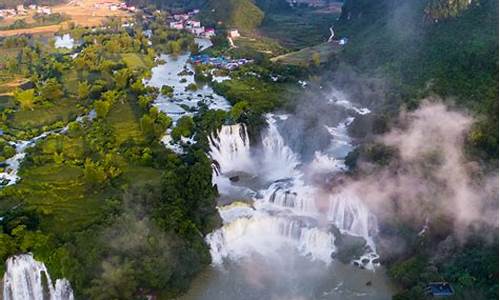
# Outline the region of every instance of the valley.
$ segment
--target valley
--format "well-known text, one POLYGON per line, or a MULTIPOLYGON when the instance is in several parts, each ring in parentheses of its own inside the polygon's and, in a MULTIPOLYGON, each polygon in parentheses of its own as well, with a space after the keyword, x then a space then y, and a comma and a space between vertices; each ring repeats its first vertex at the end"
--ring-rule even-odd
POLYGON ((480 0, 449 7, 438 1, 289 1, 249 0, 131 1, 123 3, 86 1, 50 4, 51 11, 68 17, 57 24, 0 30, 0 217, 1 299, 186 299, 431 299, 432 284, 444 282, 454 291, 448 299, 493 299, 498 297, 498 37, 498 2, 480 0), (470 32, 466 40, 458 32, 470 32))

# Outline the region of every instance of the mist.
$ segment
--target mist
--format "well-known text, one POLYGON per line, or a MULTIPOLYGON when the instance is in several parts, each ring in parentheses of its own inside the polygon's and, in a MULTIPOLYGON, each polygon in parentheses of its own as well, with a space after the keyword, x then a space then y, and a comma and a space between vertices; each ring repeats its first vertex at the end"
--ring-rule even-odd
POLYGON ((470 160, 464 153, 466 136, 474 120, 471 116, 463 112, 450 109, 438 99, 426 99, 416 111, 402 111, 399 117, 397 126, 387 133, 376 138, 376 142, 383 144, 393 151, 394 157, 388 165, 380 167, 372 162, 360 161, 358 165, 360 175, 355 178, 351 178, 343 185, 333 189, 347 191, 356 195, 376 214, 379 220, 396 219, 422 228, 437 218, 444 218, 453 224, 454 233, 461 237, 465 237, 472 226, 485 225, 498 227, 498 171, 488 174, 481 171, 477 162, 470 160))

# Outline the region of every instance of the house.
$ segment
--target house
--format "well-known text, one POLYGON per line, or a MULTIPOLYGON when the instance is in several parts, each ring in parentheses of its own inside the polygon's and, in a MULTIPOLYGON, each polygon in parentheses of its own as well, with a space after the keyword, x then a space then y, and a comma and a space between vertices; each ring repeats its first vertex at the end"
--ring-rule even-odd
POLYGON ((187 14, 176 14, 172 17, 177 21, 185 21, 189 19, 189 15, 187 14))
POLYGON ((454 291, 450 284, 446 282, 430 282, 425 289, 425 293, 434 297, 443 297, 452 296, 454 293, 454 291))
POLYGON ((48 15, 52 14, 52 12, 50 8, 45 6, 38 6, 37 9, 37 13, 41 14, 45 14, 48 15))
POLYGON ((170 24, 170 28, 175 29, 181 30, 184 29, 184 26, 182 22, 171 22, 170 24))
POLYGON ((233 39, 237 38, 241 36, 238 30, 236 29, 231 29, 233 30, 229 30, 228 35, 229 37, 233 39))
POLYGON ((32 4, 27 7, 31 10, 36 10, 37 9, 37 5, 32 4))
POLYGON ((27 12, 25 8, 24 9, 24 5, 20 4, 22 5, 17 5, 16 9, 18 14, 20 15, 24 15, 28 13, 27 12))
POLYGON ((204 34, 203 33, 204 37, 209 38, 213 36, 215 36, 215 30, 212 28, 206 28, 204 34))
POLYGON ((195 28, 197 27, 201 27, 201 22, 199 21, 191 20, 187 22, 191 25, 191 26, 195 28))
POLYGON ((201 27, 195 27, 190 30, 191 32, 192 33, 199 36, 203 34, 205 32, 205 28, 203 26, 201 27))

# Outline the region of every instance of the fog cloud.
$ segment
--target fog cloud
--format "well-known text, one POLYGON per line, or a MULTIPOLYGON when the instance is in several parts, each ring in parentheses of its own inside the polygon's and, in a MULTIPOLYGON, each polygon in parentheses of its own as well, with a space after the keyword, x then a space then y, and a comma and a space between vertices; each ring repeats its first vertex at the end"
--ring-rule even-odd
POLYGON ((379 142, 393 148, 398 158, 385 167, 374 168, 372 164, 360 162, 361 175, 359 179, 348 183, 344 188, 359 195, 381 219, 394 218, 414 224, 423 224, 430 219, 444 216, 452 221, 457 234, 465 234, 469 225, 481 223, 498 226, 498 171, 493 174, 482 174, 477 164, 468 160, 463 153, 465 137, 473 121, 472 117, 464 113, 448 109, 444 104, 437 102, 425 101, 417 111, 401 113, 398 127, 379 138, 379 142))

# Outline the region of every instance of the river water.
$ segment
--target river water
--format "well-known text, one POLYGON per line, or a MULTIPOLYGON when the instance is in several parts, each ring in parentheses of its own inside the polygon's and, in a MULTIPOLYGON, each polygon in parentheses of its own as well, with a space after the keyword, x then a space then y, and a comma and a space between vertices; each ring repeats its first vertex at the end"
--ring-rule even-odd
MULTIPOLYGON (((210 137, 210 156, 214 161, 213 183, 217 185, 220 195, 218 206, 224 225, 206 237, 213 263, 195 279, 189 291, 180 300, 202 299, 213 300, 237 299, 391 299, 392 289, 383 267, 379 265, 375 242, 377 231, 377 220, 368 210, 361 200, 335 187, 334 177, 345 170, 344 158, 353 148, 347 129, 356 117, 370 112, 367 108, 359 107, 338 90, 332 90, 331 93, 320 96, 320 102, 312 104, 320 114, 312 112, 307 115, 266 114, 267 127, 257 141, 250 141, 244 124, 224 125, 217 134, 210 137), (364 240, 363 253, 348 263, 341 263, 336 257, 338 249, 336 232, 364 240)), ((145 84, 160 87, 166 84, 174 87, 174 98, 159 96, 153 104, 176 121, 183 115, 193 115, 202 103, 214 109, 230 110, 230 104, 222 97, 215 94, 207 84, 195 92, 186 91, 185 87, 194 80, 191 67, 187 62, 189 54, 177 56, 161 56, 166 63, 153 68, 152 78, 145 84)), ((40 290, 48 288, 54 299, 72 299, 71 290, 66 280, 43 288, 37 274, 46 273, 45 267, 28 255, 9 258, 4 285, 4 299, 23 299, 23 295, 40 295, 40 290)), ((16 146, 19 155, 9 165, 15 172, 27 146, 53 132, 49 132, 28 142, 20 141, 16 146)), ((179 151, 179 146, 171 142, 168 131, 163 141, 166 146, 179 151)), ((12 184, 18 179, 16 172, 2 175, 12 184)), ((206 40, 198 40, 203 47, 211 46, 206 40)), ((27 298, 40 299, 35 296, 27 298)))
MULTIPOLYGON (((300 116, 281 114, 266 115, 267 125, 259 141, 250 141, 244 124, 224 125, 217 134, 210 137, 211 148, 208 154, 214 161, 213 183, 217 185, 220 195, 218 208, 224 223, 223 227, 207 236, 206 241, 210 248, 213 264, 195 279, 190 290, 180 299, 391 299, 392 289, 383 267, 379 265, 374 240, 377 233, 377 220, 363 204, 362 200, 345 193, 332 191, 329 180, 336 174, 345 170, 344 158, 353 148, 347 129, 355 117, 371 112, 366 108, 358 107, 340 91, 334 89, 320 100, 323 114, 329 117, 320 121, 315 120, 315 131, 306 131, 307 126, 295 126, 309 121, 300 116), (361 238, 365 241, 364 253, 349 263, 344 264, 335 259, 336 241, 331 226, 337 227, 341 233, 361 238), (323 143, 316 143, 316 135, 322 139, 323 143)), ((160 95, 153 104, 177 121, 180 116, 194 114, 202 102, 211 108, 229 110, 231 105, 222 97, 217 96, 207 84, 195 92, 186 91, 185 87, 194 81, 191 67, 188 63, 189 53, 177 56, 163 55, 159 58, 166 62, 154 68, 151 79, 145 83, 160 88, 165 84, 174 87, 174 97, 168 98, 160 95)), ((179 145, 174 145, 167 133, 162 142, 179 153, 179 145)), ((206 40, 197 40, 203 48, 211 46, 206 40)))

